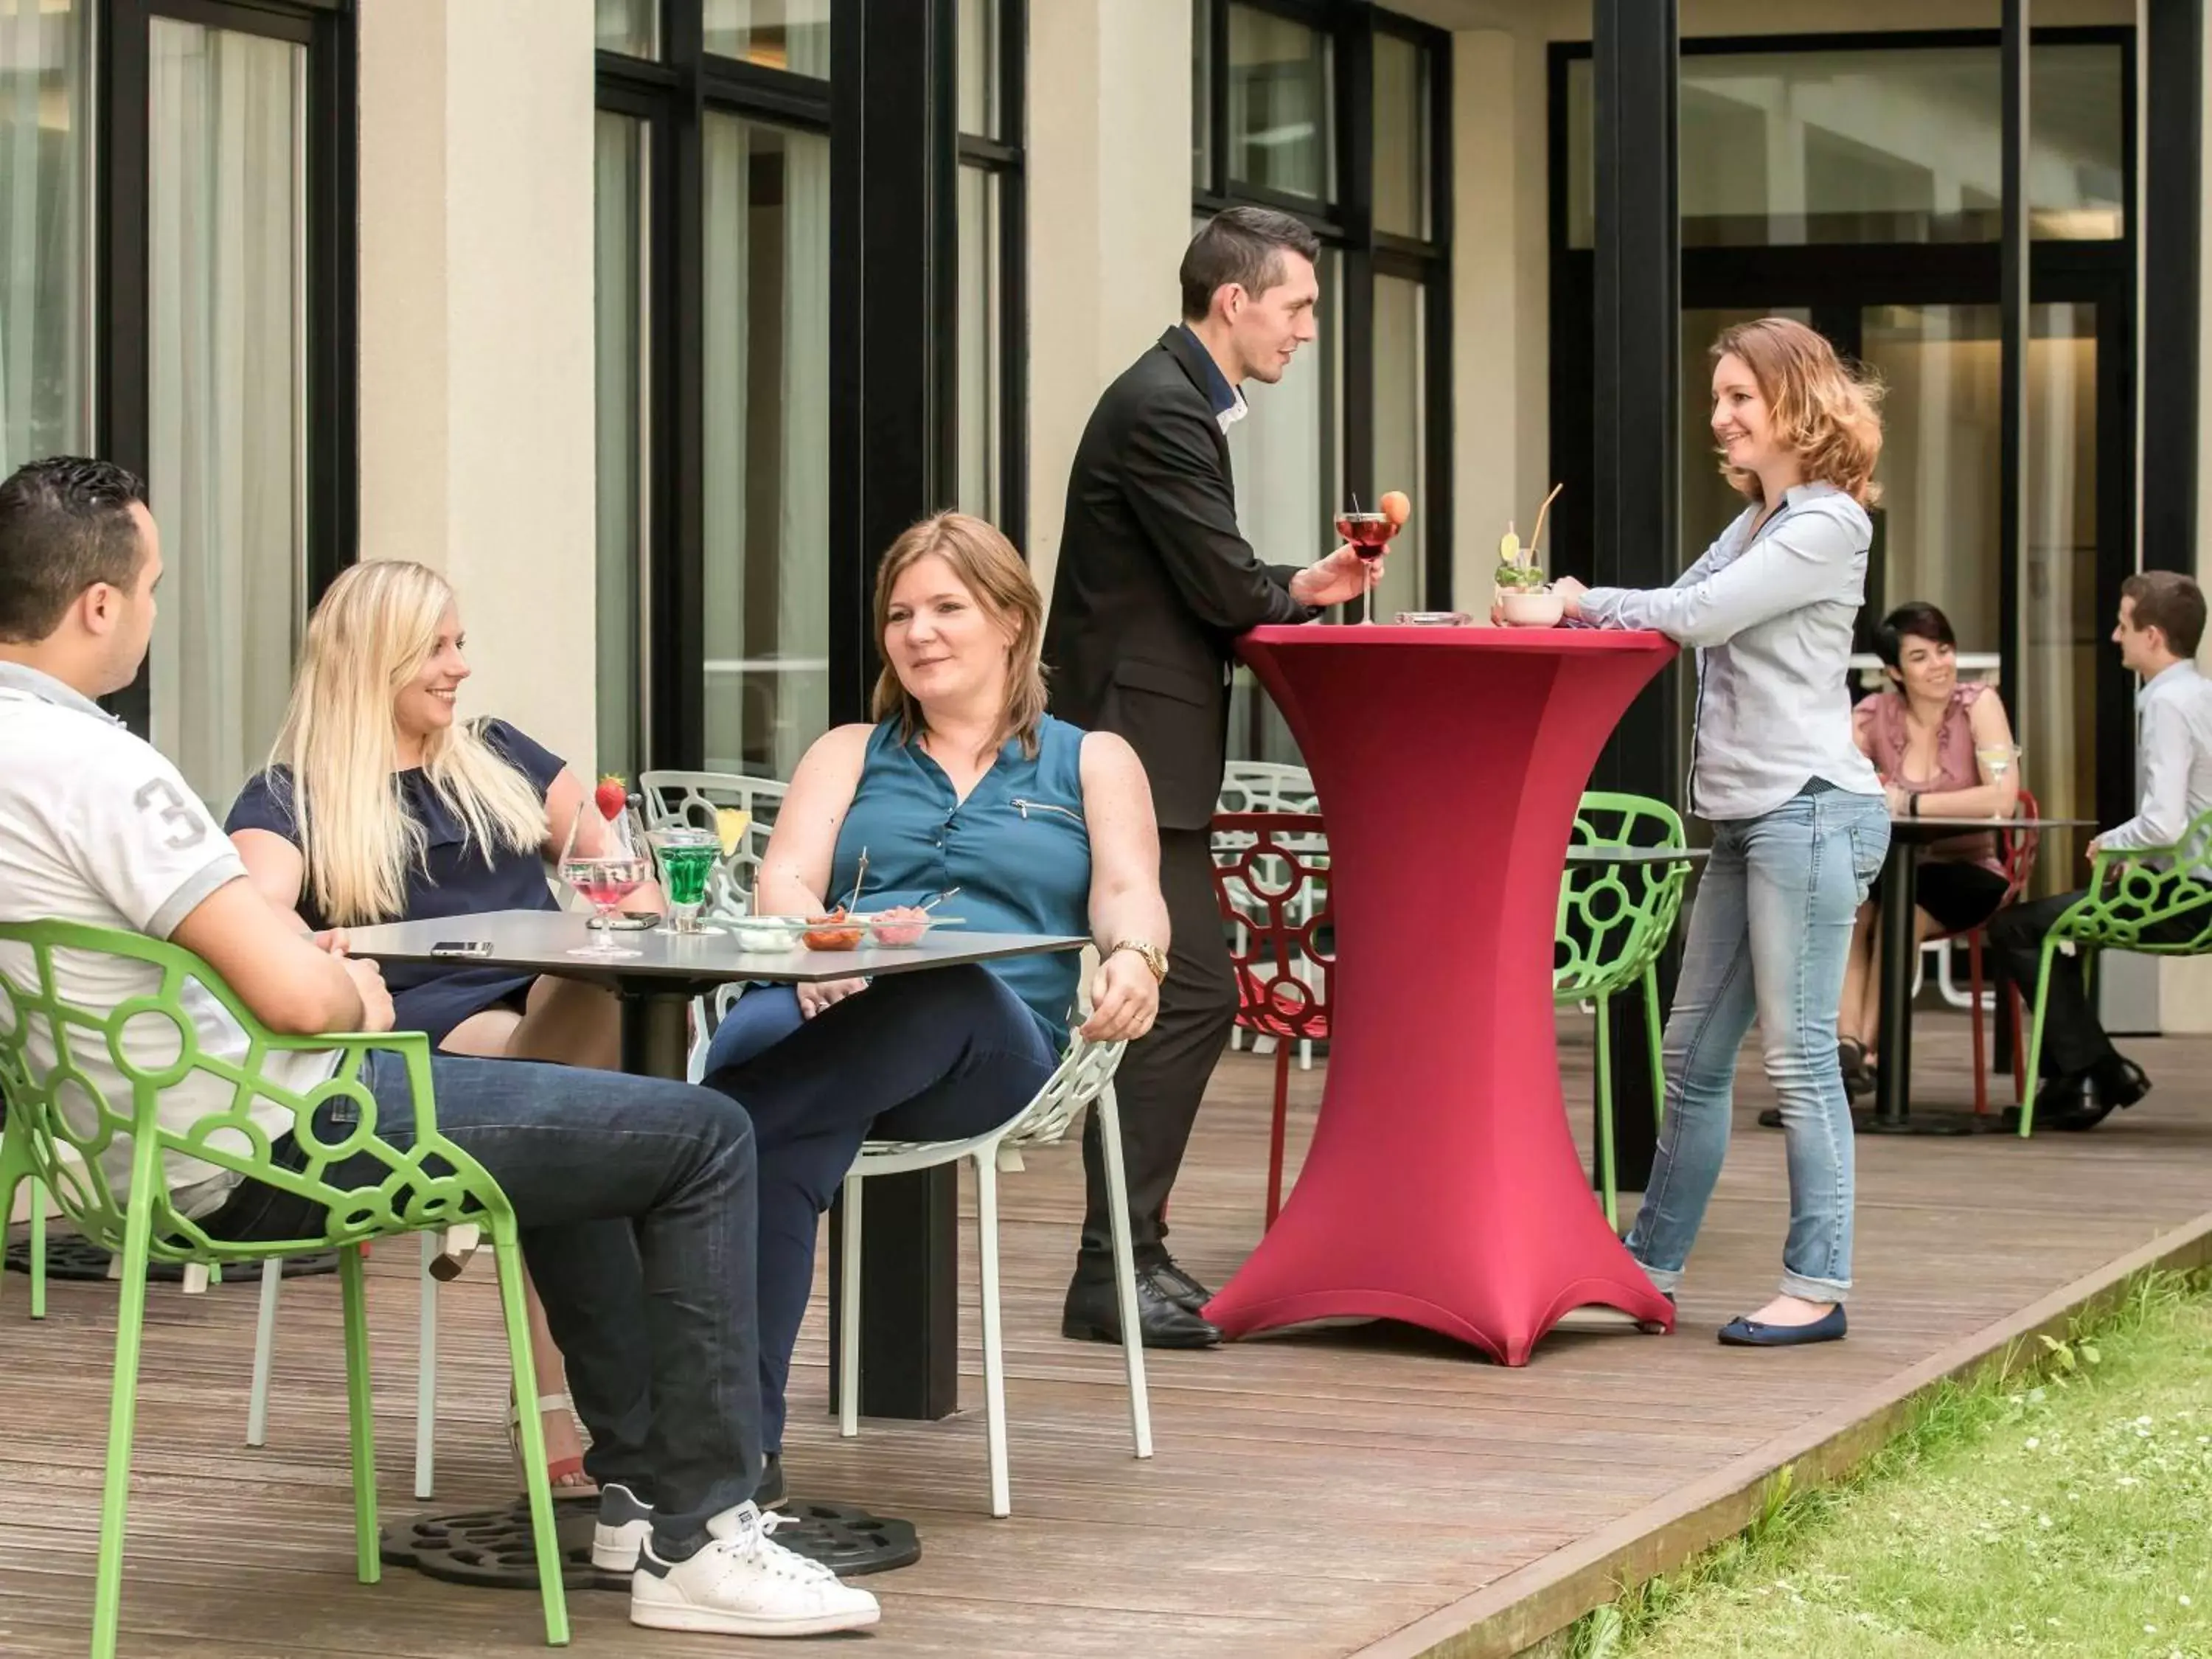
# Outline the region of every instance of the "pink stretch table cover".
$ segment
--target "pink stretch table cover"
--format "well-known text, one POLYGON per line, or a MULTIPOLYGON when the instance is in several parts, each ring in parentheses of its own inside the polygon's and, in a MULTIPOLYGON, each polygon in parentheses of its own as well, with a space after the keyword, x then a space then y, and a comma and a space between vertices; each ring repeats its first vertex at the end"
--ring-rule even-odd
POLYGON ((1206 1316, 1231 1336, 1330 1318, 1378 1316, 1434 1328, 1518 1366, 1560 1316, 1581 1305, 1604 1304, 1672 1328, 1673 1310, 1607 1227, 1574 1149, 1557 1065, 1551 982, 1558 895, 1576 806, 1607 738, 1637 694, 1674 655, 1674 646, 1656 633, 1309 625, 1258 629, 1239 647, 1280 708, 1310 768, 1328 828, 1337 946, 1330 1061, 1315 1138, 1285 1208, 1249 1260, 1206 1307, 1206 1316))

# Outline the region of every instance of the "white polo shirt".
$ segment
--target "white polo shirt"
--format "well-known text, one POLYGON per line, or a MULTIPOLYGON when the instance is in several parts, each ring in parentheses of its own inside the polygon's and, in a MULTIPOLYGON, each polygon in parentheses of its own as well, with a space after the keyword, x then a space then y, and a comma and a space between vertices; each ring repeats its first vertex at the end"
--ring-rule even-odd
MULTIPOLYGON (((216 821, 166 757, 92 702, 58 681, 15 663, 0 662, 0 921, 63 920, 166 938, 204 898, 246 872, 216 821)), ((56 951, 52 961, 60 999, 97 1013, 161 990, 159 969, 98 951, 56 951)), ((173 1152, 166 1154, 166 1180, 178 1209, 190 1218, 216 1210, 240 1177, 206 1161, 173 1152)), ((179 1133, 234 1103, 236 1088, 198 1068, 161 1093, 158 1114, 164 1127, 179 1133)), ((196 981, 187 981, 180 994, 204 1054, 238 1062, 247 1052, 246 1034, 217 1000, 196 981)), ((132 1088, 94 1033, 75 1026, 65 1034, 70 1060, 122 1117, 131 1115, 132 1088)), ((168 1020, 147 1017, 127 1024, 119 1039, 131 1064, 158 1071, 175 1062, 177 1034, 168 1020)), ((270 1054, 263 1069, 269 1080, 299 1092, 313 1088, 335 1073, 338 1054, 324 1050, 270 1054)), ((35 968, 27 946, 0 940, 0 974, 20 989, 35 989, 35 968)), ((34 1079, 55 1064, 56 1037, 43 1018, 33 1020, 27 1047, 34 1079)), ((118 1193, 130 1182, 131 1136, 118 1135, 100 1160, 118 1193)), ((291 1115, 278 1104, 257 1097, 249 1114, 271 1140, 292 1130, 291 1115)), ((59 1099, 65 1119, 80 1133, 93 1131, 92 1107, 64 1087, 59 1099)), ((244 1136, 231 1133, 229 1144, 245 1151, 244 1136)))

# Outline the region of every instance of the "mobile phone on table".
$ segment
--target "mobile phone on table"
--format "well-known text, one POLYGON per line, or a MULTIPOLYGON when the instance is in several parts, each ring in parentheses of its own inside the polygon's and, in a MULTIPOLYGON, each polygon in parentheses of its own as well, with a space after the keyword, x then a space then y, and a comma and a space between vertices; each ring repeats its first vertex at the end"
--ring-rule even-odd
POLYGON ((453 940, 434 943, 430 954, 434 957, 483 958, 491 956, 493 946, 489 940, 453 940))

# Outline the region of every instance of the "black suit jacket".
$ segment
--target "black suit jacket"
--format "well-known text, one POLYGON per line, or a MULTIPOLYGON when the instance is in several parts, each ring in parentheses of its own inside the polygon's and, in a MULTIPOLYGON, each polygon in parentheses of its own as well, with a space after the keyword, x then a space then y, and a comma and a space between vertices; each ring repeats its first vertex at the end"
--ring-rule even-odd
POLYGON ((1228 672, 1234 636, 1260 624, 1310 621, 1316 613, 1290 597, 1288 585, 1297 568, 1264 566, 1238 531, 1227 440, 1210 404, 1203 348, 1176 326, 1109 387, 1094 410, 1074 457, 1044 648, 1054 714, 1083 728, 1115 732, 1129 740, 1146 767, 1161 827, 1198 830, 1211 821, 1223 774, 1229 704, 1228 672))

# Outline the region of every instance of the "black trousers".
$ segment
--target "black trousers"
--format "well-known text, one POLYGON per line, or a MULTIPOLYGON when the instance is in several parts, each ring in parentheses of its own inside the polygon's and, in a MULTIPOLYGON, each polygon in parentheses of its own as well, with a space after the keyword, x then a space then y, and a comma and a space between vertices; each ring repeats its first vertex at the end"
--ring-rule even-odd
MULTIPOLYGON (((1209 830, 1161 830, 1160 877, 1171 928, 1170 970, 1162 987, 1154 1029, 1127 1048, 1115 1082, 1136 1258, 1140 1267, 1165 1258, 1164 1213, 1206 1086, 1225 1047, 1237 1007, 1236 983, 1212 880, 1209 830)), ((1097 1280, 1111 1279, 1110 1219, 1098 1115, 1089 1115, 1083 1140, 1087 1200, 1077 1277, 1097 1280)))
MULTIPOLYGON (((2081 957, 2063 952, 2054 955, 2043 1022, 2042 1073, 2046 1079, 2074 1077, 2114 1056, 2116 1053, 2087 999, 2081 957)), ((2085 894, 2075 891, 2014 906, 1999 914, 1986 928, 1990 946, 2002 961, 2005 974, 2031 1003, 2035 996, 2044 940, 2058 918, 2085 894)), ((2142 931, 2145 942, 2179 943, 2194 938, 2212 917, 2212 906, 2207 904, 2142 931)), ((2025 1066, 2027 1055, 2018 1055, 2014 1063, 2025 1066)))

